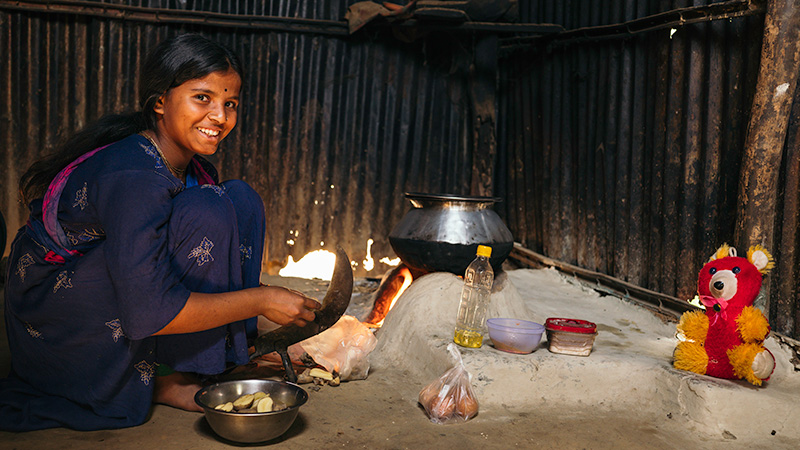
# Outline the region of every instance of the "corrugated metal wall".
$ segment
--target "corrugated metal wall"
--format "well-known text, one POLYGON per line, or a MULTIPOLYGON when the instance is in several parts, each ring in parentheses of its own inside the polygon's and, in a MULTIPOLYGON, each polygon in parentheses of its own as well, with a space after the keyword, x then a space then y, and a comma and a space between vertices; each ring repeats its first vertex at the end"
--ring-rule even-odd
MULTIPOLYGON (((761 30, 758 18, 690 25, 679 29, 655 31, 626 39, 570 43, 524 53, 517 52, 504 60, 504 106, 500 116, 509 119, 504 135, 508 137, 508 197, 517 210, 508 210, 509 221, 515 224, 519 241, 550 256, 667 293, 686 297, 693 293, 698 262, 709 257, 721 242, 732 241, 740 158, 758 68, 761 30)), ((533 20, 563 24, 566 29, 621 22, 660 11, 659 2, 564 2, 544 2, 531 12, 533 20)))
MULTIPOLYGON (((395 256, 387 240, 390 229, 411 206, 403 195, 404 191, 469 193, 470 160, 466 143, 470 109, 463 97, 465 78, 452 72, 453 49, 464 46, 452 37, 436 36, 408 44, 397 41, 387 32, 371 32, 348 38, 343 20, 348 1, 252 1, 134 2, 133 6, 216 12, 215 20, 233 19, 226 14, 268 15, 338 22, 325 29, 309 27, 313 32, 279 32, 250 27, 242 20, 242 28, 181 24, 163 10, 156 23, 150 13, 147 20, 121 20, 96 9, 63 14, 0 9, 0 47, 9 60, 3 65, 0 137, 5 164, 0 169, 3 190, 0 199, 11 237, 27 218, 27 210, 17 202, 17 182, 24 168, 54 146, 63 137, 104 113, 135 109, 138 96, 136 82, 142 60, 156 43, 179 32, 198 31, 226 44, 241 55, 247 71, 240 122, 214 159, 224 178, 241 178, 252 184, 265 200, 268 218, 267 257, 271 267, 284 264, 289 254, 297 260, 310 251, 342 245, 357 263, 367 258, 368 239, 374 239, 370 252, 376 267, 368 273, 359 265, 356 273, 380 277, 389 267, 377 260, 395 256)), ((125 12, 151 13, 146 9, 125 12)))
MULTIPOLYGON (((686 299, 695 295, 698 270, 722 242, 734 243, 738 190, 746 132, 758 73, 764 15, 758 15, 661 29, 613 39, 587 39, 513 46, 502 59, 499 108, 501 149, 496 180, 497 194, 506 198, 504 215, 516 237, 526 247, 562 261, 607 274, 656 291, 686 299)), ((773 252, 779 265, 768 277, 771 287, 770 320, 776 330, 794 336, 800 335, 797 288, 798 272, 793 254, 797 251, 799 109, 797 98, 785 154, 781 191, 783 202, 776 224, 778 235, 773 252)), ((673 1, 531 1, 523 9, 524 21, 562 24, 566 30, 619 23, 673 9, 710 3, 673 1)))
MULTIPOLYGON (((215 160, 225 178, 242 178, 253 184, 265 199, 269 221, 267 257, 272 265, 283 264, 290 254, 296 259, 313 250, 342 245, 357 262, 367 257, 367 240, 375 239, 371 251, 377 267, 368 273, 359 265, 357 275, 380 276, 389 268, 376 260, 392 254, 387 233, 409 207, 403 191, 470 194, 474 136, 468 77, 474 43, 472 34, 436 34, 410 44, 399 41, 388 31, 369 31, 349 38, 342 20, 350 1, 176 1, 107 2, 108 11, 91 7, 103 2, 80 2, 82 11, 63 12, 65 2, 1 2, 0 7, 0 48, 9 58, 0 71, 0 143, 3 147, 1 206, 12 234, 26 219, 26 209, 17 203, 16 186, 21 171, 63 137, 101 114, 135 108, 137 74, 142 58, 158 41, 180 32, 198 31, 224 42, 244 57, 248 75, 240 123, 215 160)), ((683 299, 693 294, 697 270, 719 244, 734 241, 739 175, 747 126, 759 65, 763 13, 603 39, 541 40, 502 38, 498 84, 494 194, 506 200, 495 207, 520 243, 548 256, 683 299)), ((796 101, 785 152, 775 252, 779 266, 770 276, 773 295, 769 318, 775 330, 800 337, 795 256, 798 248, 800 101, 796 101)), ((707 2, 626 0, 532 0, 519 2, 522 22, 560 24, 567 30, 621 22, 707 2)))

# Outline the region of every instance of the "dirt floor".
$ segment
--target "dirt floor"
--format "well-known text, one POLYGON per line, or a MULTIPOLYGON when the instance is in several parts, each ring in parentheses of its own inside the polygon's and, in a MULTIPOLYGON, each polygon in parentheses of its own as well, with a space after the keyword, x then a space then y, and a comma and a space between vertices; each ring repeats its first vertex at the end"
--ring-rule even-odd
MULTIPOLYGON (((525 448, 554 449, 711 449, 762 448, 766 449, 799 448, 778 435, 764 440, 762 444, 742 441, 732 434, 708 434, 677 411, 644 412, 637 408, 627 411, 612 410, 594 405, 560 405, 544 401, 521 408, 517 405, 496 405, 487 411, 482 408, 478 416, 466 423, 442 425, 432 423, 416 400, 421 386, 400 370, 373 369, 367 379, 346 382, 336 387, 304 384, 310 399, 301 409, 296 421, 284 435, 272 441, 254 445, 243 445, 222 440, 210 428, 202 414, 186 412, 161 405, 154 406, 149 420, 141 426, 126 429, 82 432, 62 428, 23 433, 0 432, 0 449, 162 449, 211 449, 235 447, 304 448, 453 449, 502 449, 525 448)), ((312 295, 324 295, 326 282, 285 280, 294 287, 312 295)), ((0 342, 0 376, 5 375, 11 365, 4 325, 0 342)), ((353 308, 359 309, 358 298, 367 298, 377 286, 376 281, 357 282, 353 308)))
POLYGON ((87 432, 72 431, 63 428, 24 433, 0 432, 0 447, 7 449, 161 449, 217 449, 232 447, 311 448, 323 449, 346 448, 399 449, 502 449, 525 448, 554 449, 616 449, 735 448, 735 441, 718 440, 703 442, 687 438, 680 424, 674 423, 666 416, 656 419, 620 415, 596 414, 591 411, 578 411, 556 415, 551 412, 532 410, 528 412, 486 417, 479 415, 467 423, 444 425, 434 424, 428 420, 423 409, 417 405, 417 387, 404 384, 402 377, 391 373, 372 373, 367 380, 347 382, 337 387, 323 386, 317 391, 305 385, 310 397, 290 429, 278 439, 261 444, 243 445, 224 441, 216 436, 201 414, 185 412, 160 405, 154 406, 151 418, 141 426, 127 429, 87 432))

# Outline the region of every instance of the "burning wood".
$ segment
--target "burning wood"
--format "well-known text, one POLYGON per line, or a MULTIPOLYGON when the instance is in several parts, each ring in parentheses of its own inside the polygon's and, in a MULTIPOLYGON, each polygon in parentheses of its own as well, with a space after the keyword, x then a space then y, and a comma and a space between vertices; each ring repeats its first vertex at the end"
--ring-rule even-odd
POLYGON ((401 264, 387 274, 377 291, 374 306, 367 318, 363 321, 366 326, 370 328, 380 328, 388 313, 402 294, 412 282, 414 277, 411 272, 405 264, 401 264))

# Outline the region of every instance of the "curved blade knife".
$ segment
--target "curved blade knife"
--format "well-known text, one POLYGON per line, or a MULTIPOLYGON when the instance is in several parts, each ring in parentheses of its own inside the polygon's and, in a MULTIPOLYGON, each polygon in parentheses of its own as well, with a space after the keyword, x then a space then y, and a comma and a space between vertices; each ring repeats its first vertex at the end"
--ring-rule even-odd
POLYGON ((295 383, 297 379, 289 357, 287 349, 291 345, 318 334, 334 325, 338 321, 349 305, 352 296, 353 284, 353 274, 349 258, 341 247, 337 247, 334 271, 326 294, 322 301, 322 308, 315 313, 315 320, 302 327, 295 325, 286 325, 257 337, 254 343, 255 351, 251 356, 251 360, 265 354, 277 351, 281 357, 288 381, 295 383))

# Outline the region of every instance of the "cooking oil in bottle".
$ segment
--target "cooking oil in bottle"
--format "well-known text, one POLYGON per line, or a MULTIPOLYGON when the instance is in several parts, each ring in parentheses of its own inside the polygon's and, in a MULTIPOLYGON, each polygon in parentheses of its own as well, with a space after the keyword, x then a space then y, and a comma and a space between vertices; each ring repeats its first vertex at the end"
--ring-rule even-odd
POLYGON ((492 251, 491 247, 479 245, 476 253, 476 257, 470 264, 465 273, 463 286, 454 335, 454 342, 464 347, 477 348, 482 346, 487 310, 494 277, 494 273, 489 261, 492 251))

